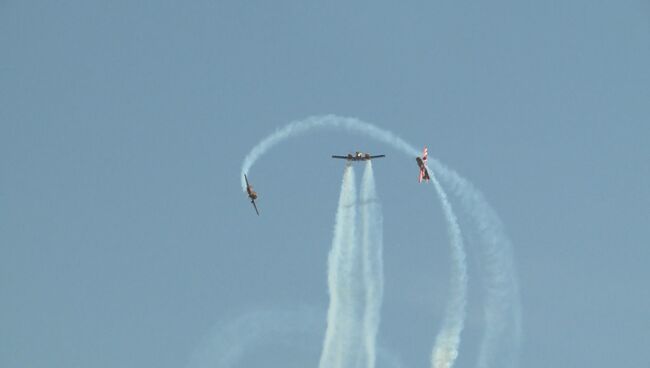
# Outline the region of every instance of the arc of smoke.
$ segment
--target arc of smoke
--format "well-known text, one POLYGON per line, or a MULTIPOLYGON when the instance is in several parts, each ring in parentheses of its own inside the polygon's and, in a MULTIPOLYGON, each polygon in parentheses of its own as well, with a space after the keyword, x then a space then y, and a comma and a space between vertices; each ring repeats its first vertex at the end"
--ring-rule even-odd
POLYGON ((451 192, 459 198, 461 206, 470 216, 471 221, 478 230, 482 245, 479 249, 485 276, 483 281, 486 292, 484 314, 486 330, 480 347, 477 364, 477 368, 487 368, 495 365, 499 354, 504 367, 517 367, 518 353, 522 340, 522 314, 518 282, 516 275, 512 247, 501 220, 496 212, 488 203, 481 192, 474 187, 470 182, 438 161, 429 159, 429 164, 433 171, 439 173, 448 186, 451 192), (505 337, 509 339, 509 344, 503 346, 499 341, 505 337))
MULTIPOLYGON (((188 359, 186 368, 232 368, 237 367, 244 356, 253 348, 265 343, 274 343, 283 342, 293 348, 297 347, 311 351, 318 348, 310 343, 322 337, 324 310, 305 305, 287 307, 273 307, 245 312, 233 318, 218 324, 213 330, 194 350, 188 359)), ((387 349, 379 349, 379 358, 390 368, 404 368, 403 363, 397 354, 387 349)))
POLYGON ((344 172, 335 223, 332 245, 328 258, 328 286, 330 301, 327 318, 327 327, 319 367, 324 368, 353 366, 361 357, 360 329, 361 331, 360 314, 361 305, 359 296, 360 282, 360 277, 355 274, 358 270, 357 263, 360 261, 356 229, 356 196, 354 171, 350 165, 346 165, 344 172))
POLYGON ((381 310, 383 295, 383 219, 380 205, 377 196, 373 170, 371 161, 367 161, 362 180, 360 202, 362 225, 362 231, 361 240, 363 252, 363 273, 365 296, 365 307, 363 317, 363 335, 366 363, 366 368, 374 368, 376 356, 376 340, 380 322, 381 310))
MULTIPOLYGON (((518 287, 512 254, 512 246, 506 235, 499 217, 476 188, 468 181, 436 159, 429 157, 429 166, 461 201, 462 207, 469 215, 479 230, 482 242, 481 254, 485 260, 484 265, 486 295, 485 310, 486 329, 480 350, 478 364, 479 368, 486 368, 492 363, 501 338, 507 336, 510 340, 507 348, 513 362, 516 358, 516 353, 521 343, 521 310, 518 287), (507 334, 508 327, 511 331, 507 334)), ((258 158, 272 147, 289 138, 304 134, 315 128, 341 129, 362 134, 390 145, 411 157, 418 155, 418 150, 391 132, 354 118, 339 117, 334 115, 315 116, 299 121, 292 122, 265 138, 248 153, 244 160, 241 171, 241 179, 242 191, 246 190, 244 177, 258 158)))
POLYGON ((187 368, 235 368, 250 347, 261 341, 270 341, 275 342, 279 339, 285 339, 295 336, 303 336, 313 334, 322 328, 318 317, 319 311, 311 307, 300 306, 288 308, 273 308, 262 310, 248 311, 232 319, 218 324, 210 335, 192 353, 187 364, 187 368))
MULTIPOLYGON (((449 300, 444 319, 442 329, 438 335, 432 351, 432 364, 435 368, 450 367, 453 363, 458 354, 458 348, 460 341, 460 334, 464 325, 466 297, 466 268, 463 247, 459 227, 451 206, 446 199, 446 195, 442 187, 438 185, 436 190, 442 202, 445 215, 452 238, 452 254, 456 263, 461 262, 454 267, 455 272, 452 276, 452 283, 455 288, 451 289, 452 296, 449 300)), ((306 133, 311 129, 320 128, 332 128, 358 132, 388 144, 412 157, 417 156, 418 151, 402 139, 388 131, 382 130, 372 125, 353 118, 344 118, 331 115, 319 117, 311 117, 304 120, 291 123, 280 129, 263 140, 246 156, 242 168, 242 177, 262 154, 272 147, 291 137, 306 133)), ((245 182, 241 183, 245 190, 245 182)))
POLYGON ((436 342, 432 354, 432 366, 435 368, 450 368, 455 361, 458 355, 458 349, 460 342, 460 334, 464 326, 464 319, 466 314, 467 274, 466 257, 460 228, 456 217, 449 202, 445 192, 434 174, 430 176, 442 205, 447 221, 449 236, 451 240, 451 251, 453 262, 452 266, 451 289, 456 291, 451 293, 446 309, 446 317, 442 328, 436 338, 436 342))
POLYGON ((253 164, 271 148, 289 138, 298 136, 306 133, 313 129, 340 129, 357 132, 388 144, 400 150, 410 156, 417 156, 418 151, 402 139, 398 137, 391 132, 380 129, 373 125, 366 123, 354 118, 347 118, 334 115, 308 117, 303 120, 292 122, 271 134, 258 143, 245 157, 241 169, 241 180, 242 190, 246 192, 246 186, 244 175, 248 173, 253 164))

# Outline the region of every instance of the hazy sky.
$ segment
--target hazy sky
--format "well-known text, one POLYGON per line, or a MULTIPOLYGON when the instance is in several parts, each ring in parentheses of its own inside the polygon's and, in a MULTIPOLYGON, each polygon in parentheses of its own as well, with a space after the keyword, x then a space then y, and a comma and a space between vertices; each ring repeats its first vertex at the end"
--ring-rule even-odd
MULTIPOLYGON (((384 210, 385 299, 379 341, 411 368, 426 367, 448 293, 449 247, 442 211, 432 189, 418 185, 415 160, 365 138, 330 132, 308 135, 278 147, 256 164, 250 177, 260 194, 258 218, 240 188, 239 169, 244 156, 259 140, 290 121, 325 113, 356 117, 393 131, 453 167, 479 187, 500 215, 514 244, 523 304, 525 339, 520 367, 645 367, 650 363, 650 296, 648 263, 650 256, 650 6, 647 1, 410 1, 406 2, 288 1, 0 1, 0 367, 184 367, 221 325, 270 309, 290 320, 292 307, 312 308, 321 320, 327 307, 326 266, 343 166, 328 156, 360 150, 389 156, 374 166, 384 210)), ((322 330, 309 339, 277 346, 266 340, 248 348, 238 366, 316 367, 322 330)), ((471 229, 461 220, 468 237, 470 289, 467 323, 456 368, 474 367, 483 326, 478 253, 471 248, 471 229)))

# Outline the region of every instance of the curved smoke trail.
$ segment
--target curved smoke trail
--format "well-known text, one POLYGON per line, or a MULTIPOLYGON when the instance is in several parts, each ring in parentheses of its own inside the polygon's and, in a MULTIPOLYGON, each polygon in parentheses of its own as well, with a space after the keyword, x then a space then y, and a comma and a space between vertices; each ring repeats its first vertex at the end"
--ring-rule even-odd
POLYGON ((473 186, 470 182, 439 162, 429 158, 429 164, 433 171, 440 173, 442 178, 448 185, 450 191, 460 199, 461 207, 467 212, 478 231, 481 241, 480 253, 483 272, 485 276, 483 281, 486 292, 484 311, 485 324, 486 328, 480 348, 477 368, 488 368, 499 363, 505 367, 517 367, 517 355, 522 339, 522 316, 518 283, 516 277, 512 246, 498 215, 485 199, 482 193, 473 186), (502 338, 510 339, 509 345, 502 345, 502 338))
MULTIPOLYGON (((483 242, 481 252, 484 259, 485 286, 486 290, 485 307, 485 323, 486 329, 479 356, 478 368, 487 368, 494 360, 502 338, 506 337, 510 338, 509 353, 513 362, 521 340, 521 308, 512 252, 512 246, 504 231, 499 217, 476 188, 468 181, 431 156, 428 161, 431 168, 461 201, 462 206, 476 224, 483 242)), ((244 159, 241 171, 241 180, 242 190, 246 190, 244 177, 260 156, 274 146, 287 139, 306 133, 312 129, 319 128, 342 129, 362 134, 390 145, 411 157, 418 155, 418 150, 391 132, 354 118, 346 118, 332 115, 310 117, 304 120, 292 122, 268 136, 255 146, 244 159)))
POLYGON ((335 223, 332 245, 328 259, 328 285, 330 300, 327 318, 327 325, 319 367, 324 368, 355 366, 361 358, 361 304, 359 299, 360 289, 360 277, 356 274, 360 260, 356 229, 356 198, 354 170, 350 164, 345 166, 335 223))
MULTIPOLYGON (((320 309, 304 305, 303 306, 283 308, 277 307, 261 310, 254 310, 250 311, 218 324, 210 334, 192 353, 186 366, 188 368, 233 368, 238 366, 244 356, 254 348, 266 343, 275 344, 282 343, 292 349, 299 348, 317 354, 318 349, 317 340, 322 337, 324 312, 320 309)), ((379 357, 384 367, 391 368, 404 368, 399 356, 387 349, 379 349, 379 357)))
POLYGON ((363 252, 363 273, 365 296, 365 307, 363 317, 363 335, 366 363, 367 368, 375 368, 376 346, 376 339, 379 328, 383 295, 383 222, 381 206, 378 200, 371 161, 367 161, 363 175, 361 187, 360 202, 362 226, 361 240, 363 252))
MULTIPOLYGON (((234 368, 249 349, 262 341, 268 341, 275 342, 297 336, 297 341, 304 340, 305 335, 312 334, 322 329, 320 319, 316 310, 306 307, 297 307, 299 308, 258 310, 245 313, 224 323, 220 323, 212 334, 191 354, 187 368, 234 368)), ((295 346, 295 342, 292 342, 291 346, 295 346)))
POLYGON ((284 141, 289 138, 298 136, 316 128, 342 129, 350 131, 355 131, 393 146, 394 147, 412 157, 417 156, 418 151, 406 142, 392 133, 381 129, 375 126, 353 118, 340 117, 333 115, 328 115, 324 116, 319 116, 309 117, 303 120, 293 122, 276 131, 262 140, 248 153, 244 159, 241 170, 241 180, 242 190, 246 192, 246 186, 244 177, 257 160, 271 148, 284 141))
POLYGON ((447 196, 433 172, 430 176, 440 200, 448 223, 448 232, 451 240, 452 250, 451 248, 452 258, 454 261, 452 266, 451 289, 456 291, 451 293, 446 309, 446 317, 442 328, 436 338, 436 342, 432 354, 432 366, 435 368, 450 368, 455 361, 458 355, 458 347, 460 343, 460 335, 464 325, 464 320, 466 313, 467 275, 466 259, 461 232, 457 219, 448 200, 447 196))

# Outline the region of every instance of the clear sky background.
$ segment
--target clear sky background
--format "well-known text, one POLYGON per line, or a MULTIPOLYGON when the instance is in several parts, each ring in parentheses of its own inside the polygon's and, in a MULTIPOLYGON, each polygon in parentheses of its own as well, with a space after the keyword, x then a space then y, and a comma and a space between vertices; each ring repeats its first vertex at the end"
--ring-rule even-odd
MULTIPOLYGON (((191 355, 214 333, 215 326, 248 311, 304 305, 324 311, 328 302, 325 271, 343 165, 328 156, 358 150, 389 155, 374 166, 384 208, 386 296, 379 340, 409 367, 426 367, 447 294, 449 251, 442 211, 432 189, 418 184, 415 161, 373 141, 335 132, 312 134, 278 147, 255 165, 250 176, 260 194, 258 218, 240 188, 240 164, 249 149, 278 126, 311 115, 332 113, 359 118, 395 132, 451 166, 479 187, 502 217, 515 248, 523 305, 525 338, 520 367, 646 367, 650 362, 650 270, 650 126, 650 6, 647 1, 409 1, 405 2, 221 1, 24 1, 0 0, 0 367, 185 367, 191 355)), ((250 348, 240 366, 316 367, 320 345, 317 335, 310 346, 269 348, 270 341, 250 348)), ((474 367, 482 331, 481 292, 476 255, 469 244, 470 290, 469 313, 457 367, 474 367)))

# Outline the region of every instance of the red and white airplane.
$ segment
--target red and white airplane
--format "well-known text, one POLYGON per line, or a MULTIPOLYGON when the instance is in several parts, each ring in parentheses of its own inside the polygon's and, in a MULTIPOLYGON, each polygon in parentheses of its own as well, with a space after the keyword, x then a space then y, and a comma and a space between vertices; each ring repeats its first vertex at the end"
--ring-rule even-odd
POLYGON ((428 171, 426 166, 428 153, 427 147, 424 147, 422 157, 417 157, 416 160, 420 170, 419 175, 419 181, 420 183, 424 180, 428 182, 430 179, 428 171))

